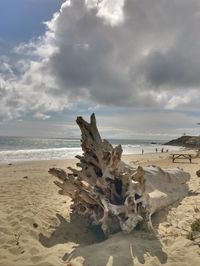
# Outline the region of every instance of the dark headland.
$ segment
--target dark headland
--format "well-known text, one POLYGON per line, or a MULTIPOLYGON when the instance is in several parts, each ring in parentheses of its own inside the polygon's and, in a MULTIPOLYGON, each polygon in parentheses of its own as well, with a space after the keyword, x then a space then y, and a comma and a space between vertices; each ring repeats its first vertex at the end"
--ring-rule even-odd
POLYGON ((181 136, 181 137, 170 141, 164 144, 165 145, 182 146, 190 148, 198 148, 199 150, 200 146, 200 136, 181 136))

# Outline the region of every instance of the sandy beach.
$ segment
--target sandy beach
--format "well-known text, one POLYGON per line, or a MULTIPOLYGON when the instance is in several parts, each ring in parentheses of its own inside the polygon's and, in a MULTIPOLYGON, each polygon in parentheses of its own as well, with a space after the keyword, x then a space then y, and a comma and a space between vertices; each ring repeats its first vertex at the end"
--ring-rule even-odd
POLYGON ((137 230, 128 235, 122 233, 118 233, 106 240, 101 233, 92 231, 88 229, 78 220, 70 221, 70 199, 66 196, 62 196, 58 194, 58 187, 52 182, 56 179, 48 174, 49 167, 59 167, 66 170, 68 166, 75 166, 76 160, 36 161, 6 165, 0 165, 0 266, 61 266, 72 265, 109 266, 148 265, 193 266, 200 265, 200 251, 199 246, 195 242, 188 239, 188 235, 191 229, 190 226, 195 219, 200 218, 200 180, 196 175, 196 171, 200 169, 200 158, 194 158, 191 164, 186 160, 173 163, 168 153, 154 153, 156 154, 128 155, 123 156, 123 160, 127 163, 141 166, 156 165, 162 167, 179 167, 190 173, 191 177, 189 184, 190 191, 187 197, 183 199, 180 203, 176 203, 154 215, 152 220, 155 228, 156 234, 137 230), (72 251, 71 264, 67 264, 67 260, 72 251))

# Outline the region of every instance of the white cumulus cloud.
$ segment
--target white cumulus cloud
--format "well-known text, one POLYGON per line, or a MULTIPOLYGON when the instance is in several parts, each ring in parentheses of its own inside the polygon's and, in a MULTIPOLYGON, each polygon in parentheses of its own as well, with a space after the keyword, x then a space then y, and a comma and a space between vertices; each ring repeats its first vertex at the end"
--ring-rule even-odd
POLYGON ((3 120, 16 118, 30 113, 43 114, 43 118, 48 116, 48 112, 59 111, 69 107, 78 102, 87 102, 89 107, 91 102, 95 105, 125 106, 170 109, 185 108, 194 110, 198 108, 200 95, 199 87, 200 83, 200 38, 199 33, 200 15, 200 2, 196 0, 161 0, 75 0, 66 1, 50 21, 45 22, 46 28, 45 34, 37 39, 14 47, 8 56, 0 55, 0 119, 3 120))

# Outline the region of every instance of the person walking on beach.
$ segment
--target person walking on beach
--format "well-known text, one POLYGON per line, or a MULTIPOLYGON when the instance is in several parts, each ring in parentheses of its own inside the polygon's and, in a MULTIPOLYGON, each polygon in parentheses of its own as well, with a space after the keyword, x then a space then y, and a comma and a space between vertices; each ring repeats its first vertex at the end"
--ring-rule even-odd
POLYGON ((144 154, 144 150, 142 148, 142 154, 144 154))

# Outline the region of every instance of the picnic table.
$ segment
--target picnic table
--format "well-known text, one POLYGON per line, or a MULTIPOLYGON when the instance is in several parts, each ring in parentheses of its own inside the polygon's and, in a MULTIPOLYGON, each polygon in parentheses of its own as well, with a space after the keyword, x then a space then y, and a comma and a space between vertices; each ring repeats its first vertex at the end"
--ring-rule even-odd
POLYGON ((175 163, 173 162, 177 159, 188 159, 190 162, 191 164, 192 160, 192 154, 180 153, 175 153, 171 154, 172 156, 172 162, 175 163))

